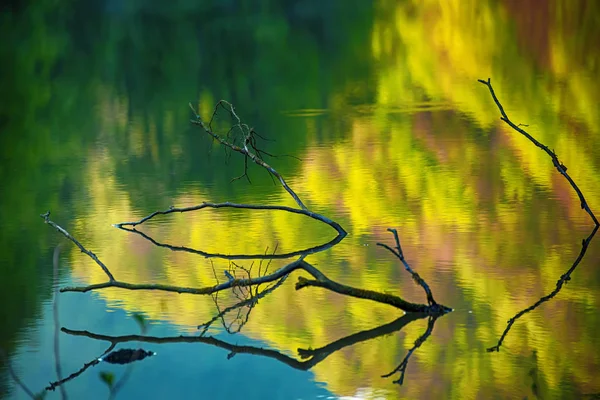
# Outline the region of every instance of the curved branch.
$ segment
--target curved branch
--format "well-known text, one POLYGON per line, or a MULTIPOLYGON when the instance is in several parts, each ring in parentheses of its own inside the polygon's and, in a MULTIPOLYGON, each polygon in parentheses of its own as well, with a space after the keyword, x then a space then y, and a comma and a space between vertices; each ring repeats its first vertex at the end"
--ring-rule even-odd
POLYGON ((227 259, 267 259, 276 258, 281 259, 314 253, 327 249, 340 242, 347 234, 341 225, 331 219, 307 209, 298 209, 286 206, 270 205, 259 205, 243 204, 227 202, 218 203, 208 202, 204 202, 198 205, 187 207, 171 207, 166 210, 156 211, 136 221, 119 223, 112 225, 120 229, 139 234, 148 240, 159 246, 168 248, 175 251, 184 251, 199 254, 206 257, 211 257, 227 259), (162 215, 166 215, 177 212, 180 213, 188 212, 205 209, 203 208, 228 208, 258 210, 271 210, 282 211, 306 216, 326 224, 336 230, 337 236, 327 243, 304 250, 275 255, 267 255, 263 254, 251 255, 229 255, 214 253, 209 253, 185 247, 168 245, 157 242, 147 235, 134 229, 128 229, 125 227, 134 227, 140 225, 157 216, 162 215))
POLYGON ((233 254, 211 253, 183 246, 175 246, 159 242, 143 232, 133 229, 122 227, 120 229, 139 235, 156 246, 166 248, 172 251, 179 251, 197 254, 206 258, 218 258, 228 260, 261 260, 282 259, 286 259, 303 255, 306 256, 324 251, 332 247, 341 241, 345 237, 341 235, 338 235, 333 239, 326 243, 306 249, 278 254, 265 254, 261 253, 253 254, 233 254))
POLYGON ((398 234, 396 229, 388 228, 389 232, 393 233, 396 244, 395 250, 387 245, 382 243, 377 243, 377 245, 385 248, 394 254, 403 264, 405 268, 412 276, 413 280, 423 288, 426 294, 427 299, 429 306, 437 306, 437 304, 433 297, 431 290, 426 282, 421 278, 419 274, 414 271, 406 261, 403 254, 399 239, 398 234))
POLYGON ((70 234, 66 230, 55 223, 49 219, 50 211, 48 211, 45 213, 40 215, 44 220, 45 223, 53 227, 64 236, 75 244, 80 250, 91 258, 100 266, 111 282, 116 280, 107 267, 102 263, 94 253, 88 250, 78 241, 70 234))
POLYGON ((535 145, 547 153, 551 158, 554 165, 559 172, 565 177, 580 199, 581 207, 583 209, 589 214, 596 226, 600 226, 599 222, 586 201, 584 195, 567 172, 567 167, 561 163, 556 154, 547 147, 538 141, 528 133, 512 122, 508 117, 503 107, 497 98, 492 86, 490 78, 487 81, 479 79, 479 82, 487 86, 501 114, 501 119, 512 128, 526 137, 535 145))
POLYGON ((299 268, 303 268, 306 263, 301 256, 299 259, 281 268, 270 274, 256 278, 242 279, 233 279, 226 282, 211 286, 199 288, 184 287, 160 284, 135 284, 118 281, 111 281, 89 285, 88 286, 68 287, 61 288, 60 292, 84 292, 112 287, 130 290, 158 290, 160 291, 201 295, 212 294, 224 290, 236 287, 243 287, 267 283, 277 280, 299 268))
POLYGON ((563 285, 571 279, 570 276, 583 258, 585 254, 589 244, 600 226, 600 224, 591 210, 582 192, 567 172, 567 167, 561 163, 556 154, 547 147, 511 121, 508 117, 503 107, 497 97, 492 87, 490 77, 487 81, 479 79, 478 81, 488 87, 493 99, 501 113, 501 120, 508 124, 512 128, 523 135, 535 145, 544 151, 550 156, 555 167, 567 180, 578 196, 581 204, 581 208, 585 210, 594 222, 595 226, 592 232, 587 238, 582 241, 582 248, 577 258, 569 270, 559 278, 556 284, 556 288, 549 294, 541 298, 531 306, 519 312, 507 322, 507 326, 501 336, 497 344, 487 349, 488 352, 499 351, 500 347, 516 320, 552 298, 562 289, 563 285))

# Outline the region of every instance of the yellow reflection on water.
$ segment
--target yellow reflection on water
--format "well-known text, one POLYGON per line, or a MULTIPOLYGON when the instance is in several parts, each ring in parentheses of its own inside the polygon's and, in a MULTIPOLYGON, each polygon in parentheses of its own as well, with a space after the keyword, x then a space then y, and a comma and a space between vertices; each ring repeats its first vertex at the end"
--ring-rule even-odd
MULTIPOLYGON (((573 281, 553 300, 517 322, 497 355, 484 350, 496 343, 509 318, 552 290, 558 278, 572 264, 591 225, 572 190, 555 171, 547 155, 498 121, 499 114, 485 87, 476 81, 489 76, 511 119, 529 124, 528 131, 557 152, 595 210, 600 210, 598 131, 598 83, 591 78, 592 67, 568 64, 577 57, 565 33, 572 14, 556 5, 548 24, 548 64, 522 54, 528 51, 513 10, 496 1, 442 1, 382 2, 372 31, 372 55, 377 62, 375 103, 349 108, 341 95, 332 93, 332 109, 281 110, 290 115, 290 122, 314 127, 314 118, 350 118, 349 131, 327 137, 343 137, 320 144, 315 134, 300 155, 303 164, 289 182, 309 206, 341 222, 350 234, 339 246, 307 259, 332 278, 359 287, 392 292, 415 301, 423 301, 422 293, 402 271, 401 265, 375 243, 392 241, 385 228, 397 227, 409 261, 431 285, 438 300, 457 311, 437 321, 433 335, 410 360, 404 388, 395 387, 379 376, 395 368, 425 329, 426 321, 417 321, 398 333, 341 350, 314 368, 317 378, 339 395, 356 395, 358 381, 367 393, 383 393, 391 398, 478 398, 493 395, 508 398, 531 396, 533 384, 550 397, 558 397, 569 384, 578 393, 600 392, 593 370, 600 364, 597 349, 600 341, 591 311, 600 307, 600 281, 592 272, 597 244, 576 272, 573 281)), ((142 239, 111 228, 109 224, 144 216, 115 180, 106 154, 98 153, 89 164, 90 211, 76 230, 87 242, 105 246, 96 252, 120 280, 201 287, 213 284, 230 264, 153 247, 142 239)), ((349 334, 395 320, 400 314, 388 307, 347 298, 317 289, 293 290, 297 273, 253 310, 243 333, 294 356, 298 348, 320 347, 349 334)), ((214 252, 259 253, 267 248, 285 252, 325 242, 333 233, 329 228, 287 213, 202 211, 190 216, 171 216, 151 225, 144 231, 163 242, 214 252)), ((99 294, 112 304, 170 322, 192 331, 215 312, 211 298, 140 292, 103 291, 99 294)), ((104 280, 101 271, 73 249, 73 275, 86 284, 104 280)), ((177 195, 172 204, 183 206, 214 200, 210 189, 196 189, 177 195)), ((286 193, 268 189, 268 203, 292 205, 286 193)), ((130 139, 139 144, 136 133, 143 125, 131 124, 130 139)), ((213 95, 201 93, 202 105, 213 95)), ((155 141, 148 148, 155 153, 155 141)))

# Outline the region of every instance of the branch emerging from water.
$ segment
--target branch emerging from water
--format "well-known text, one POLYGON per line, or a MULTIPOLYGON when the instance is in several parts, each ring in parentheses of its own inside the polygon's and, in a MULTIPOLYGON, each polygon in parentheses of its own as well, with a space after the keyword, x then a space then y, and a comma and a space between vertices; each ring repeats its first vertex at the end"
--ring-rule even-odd
POLYGON ((104 272, 108 277, 110 281, 114 281, 115 279, 112 274, 109 270, 98 258, 94 253, 88 250, 68 232, 64 229, 49 219, 50 211, 47 212, 39 216, 43 218, 45 223, 50 225, 53 227, 64 236, 75 244, 81 251, 87 255, 99 265, 104 272))
MULTIPOLYGON (((394 237, 396 245, 395 248, 392 248, 386 244, 382 243, 377 243, 377 245, 385 248, 394 254, 403 264, 405 268, 412 276, 413 280, 423 288, 426 294, 427 299, 429 306, 438 306, 428 285, 420 276, 420 275, 413 270, 412 269, 405 259, 403 253, 400 243, 397 231, 396 229, 388 228, 388 231, 392 233, 394 237)), ((446 312, 451 310, 445 310, 446 312)))
POLYGON ((479 82, 487 86, 501 114, 501 119, 512 128, 523 135, 535 145, 544 151, 551 157, 553 164, 562 176, 563 175, 579 197, 581 208, 585 210, 591 218, 595 225, 593 231, 587 238, 582 241, 582 248, 577 258, 569 270, 559 278, 556 284, 556 288, 549 294, 541 298, 531 306, 519 312, 512 318, 508 320, 506 328, 502 334, 497 344, 487 349, 488 352, 499 351, 500 348, 506 336, 514 324, 518 319, 552 298, 562 289, 563 285, 571 279, 571 275, 583 258, 592 239, 600 226, 600 224, 588 204, 582 192, 567 172, 567 167, 560 161, 555 153, 524 130, 519 127, 523 124, 517 125, 510 120, 497 97, 491 84, 490 77, 487 81, 479 79, 479 82))
POLYGON ((571 275, 582 260, 592 239, 598 230, 598 226, 595 226, 591 234, 587 238, 582 241, 582 248, 577 258, 569 270, 568 270, 559 278, 553 291, 547 295, 541 298, 531 306, 519 312, 507 322, 507 326, 501 336, 497 344, 487 349, 488 352, 498 352, 506 336, 516 321, 524 315, 532 311, 545 302, 551 299, 557 295, 565 284, 571 279, 571 275))
POLYGON ((510 120, 497 97, 491 84, 490 78, 487 81, 479 79, 478 81, 487 86, 501 114, 501 119, 512 128, 523 135, 535 145, 547 153, 551 157, 553 164, 556 168, 566 179, 577 194, 580 200, 581 208, 585 210, 589 214, 596 226, 600 226, 600 224, 588 204, 582 192, 567 172, 567 167, 560 161, 555 153, 546 146, 538 141, 528 133, 510 120))
POLYGON ((204 123, 190 102, 189 106, 196 118, 191 120, 192 124, 198 125, 210 136, 224 146, 245 156, 245 167, 244 172, 241 176, 233 179, 239 179, 247 175, 247 160, 249 159, 256 164, 264 168, 273 176, 277 178, 283 187, 295 201, 301 209, 308 210, 298 196, 289 186, 281 175, 271 166, 264 161, 260 156, 261 151, 256 146, 256 133, 253 128, 248 127, 248 125, 242 123, 232 104, 224 100, 220 100, 217 104, 208 124, 204 123), (213 131, 211 125, 220 107, 227 110, 237 123, 230 129, 228 133, 237 128, 243 133, 243 145, 239 146, 220 136, 213 131))
MULTIPOLYGON (((301 255, 297 260, 282 267, 271 273, 254 278, 236 278, 211 286, 197 288, 160 284, 139 284, 125 282, 113 279, 106 282, 93 284, 85 286, 67 287, 61 288, 60 292, 85 292, 108 288, 120 288, 130 290, 154 290, 201 295, 208 295, 224 290, 257 285, 273 282, 286 276, 297 269, 301 269, 313 276, 314 280, 310 280, 300 276, 296 285, 296 290, 309 286, 321 287, 343 295, 370 300, 389 305, 407 312, 413 312, 433 314, 443 314, 449 312, 450 308, 438 304, 433 301, 428 305, 409 302, 397 296, 349 286, 336 282, 330 279, 318 269, 305 261, 305 255, 301 255)), ((99 265, 106 267, 93 253, 88 250, 65 230, 49 219, 49 212, 44 216, 45 221, 71 240, 87 255, 96 260, 99 265)), ((419 278, 419 282, 423 280, 419 278)))

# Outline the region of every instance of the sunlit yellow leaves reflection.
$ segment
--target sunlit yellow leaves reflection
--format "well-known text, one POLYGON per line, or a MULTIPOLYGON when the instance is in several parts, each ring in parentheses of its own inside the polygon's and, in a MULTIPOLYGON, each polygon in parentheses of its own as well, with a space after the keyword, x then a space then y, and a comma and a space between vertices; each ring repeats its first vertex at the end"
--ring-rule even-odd
MULTIPOLYGON (((437 321, 433 336, 415 353, 406 378, 429 386, 408 385, 390 397, 434 398, 441 393, 457 398, 479 398, 493 392, 510 399, 532 393, 532 370, 549 397, 558 397, 569 384, 580 394, 600 391, 591 371, 599 362, 596 350, 600 342, 582 309, 600 308, 599 278, 582 266, 577 279, 554 300, 517 322, 501 353, 490 355, 484 349, 496 343, 509 318, 555 288, 556 279, 572 264, 590 225, 575 195, 553 168, 546 154, 498 121, 497 109, 477 79, 491 77, 499 96, 512 120, 529 124, 528 131, 557 152, 595 210, 600 210, 598 150, 598 83, 592 79, 596 54, 589 65, 571 65, 574 48, 560 29, 548 29, 548 48, 528 52, 511 8, 498 1, 439 1, 382 2, 378 7, 370 48, 377 65, 374 104, 352 109, 343 91, 329 95, 330 115, 291 114, 289 123, 309 127, 309 146, 297 150, 303 161, 288 181, 310 207, 339 221, 351 234, 337 247, 308 259, 330 277, 358 287, 392 292, 418 302, 423 293, 404 275, 398 262, 374 243, 389 240, 386 227, 398 227, 408 260, 433 287, 438 301, 456 308, 454 313, 437 321), (327 132, 326 118, 345 121, 344 132, 327 132), (580 363, 573 362, 572 352, 577 353, 580 363), (540 63, 547 51, 549 63, 540 63), (341 138, 319 142, 320 137, 341 138)), ((93 153, 87 174, 90 185, 90 210, 76 227, 77 234, 90 243, 112 243, 111 248, 96 251, 119 279, 135 282, 159 281, 182 286, 211 286, 230 264, 148 246, 142 238, 112 229, 107 223, 131 220, 153 211, 140 209, 117 182, 106 153, 93 153)), ((313 288, 294 291, 295 276, 256 307, 243 333, 295 356, 297 348, 321 347, 341 337, 394 320, 399 314, 383 306, 346 298, 313 288)), ((335 234, 329 228, 303 217, 276 212, 247 212, 218 210, 164 218, 143 228, 158 241, 221 253, 259 253, 276 248, 279 253, 323 243, 335 234)), ((314 368, 318 378, 337 394, 354 394, 357 378, 372 390, 390 391, 390 382, 379 376, 395 368, 426 327, 421 320, 399 333, 345 349, 314 368)), ((211 298, 116 291, 101 292, 108 302, 192 329, 215 313, 211 298)), ((134 118, 128 131, 131 154, 149 153, 156 159, 158 123, 134 118)), ((104 280, 100 270, 74 250, 71 259, 74 275, 87 283, 104 280)), ((181 191, 167 201, 180 207, 214 199, 211 187, 181 191)), ((280 188, 257 186, 249 189, 268 203, 294 205, 280 188)), ((204 118, 211 114, 214 95, 204 90, 199 96, 204 118)), ((555 10, 550 27, 572 20, 555 10)), ((172 130, 174 115, 168 115, 161 129, 172 130)), ((278 260, 269 267, 273 270, 284 263, 278 260)), ((179 146, 172 153, 186 153, 179 146)))

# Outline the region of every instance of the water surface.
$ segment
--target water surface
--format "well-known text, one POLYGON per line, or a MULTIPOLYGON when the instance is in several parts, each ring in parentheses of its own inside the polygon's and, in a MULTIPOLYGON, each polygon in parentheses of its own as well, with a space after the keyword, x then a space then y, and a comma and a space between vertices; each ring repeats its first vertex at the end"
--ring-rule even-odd
MULTIPOLYGON (((339 349, 306 371, 266 355, 236 353, 211 343, 120 343, 117 348, 143 348, 159 354, 128 366, 96 364, 63 385, 69 398, 108 398, 109 390, 100 373, 112 373, 121 383, 117 398, 548 398, 579 398, 600 392, 599 320, 597 310, 600 305, 599 245, 595 237, 571 279, 554 298, 516 321, 497 353, 485 350, 497 344, 509 319, 554 290, 558 279, 571 267, 594 226, 571 187, 554 168, 549 157, 503 123, 486 87, 476 80, 490 78, 509 117, 558 154, 596 213, 600 213, 599 67, 600 11, 594 2, 521 2, 507 1, 391 2, 262 2, 260 7, 242 2, 178 2, 36 2, 2 10, 2 59, 0 167, 2 234, 0 238, 0 343, 20 379, 36 394, 57 379, 53 307, 53 251, 61 244, 58 287, 105 282, 103 270, 39 218, 45 211, 99 257, 120 281, 202 287, 224 281, 231 262, 155 246, 141 236, 116 229, 111 224, 138 219, 154 211, 214 201, 293 205, 291 198, 258 167, 250 166, 248 180, 230 181, 243 172, 243 158, 227 153, 190 122, 189 101, 207 119, 219 99, 231 100, 242 119, 268 140, 260 145, 277 158, 265 158, 282 174, 309 208, 339 222, 350 234, 336 246, 306 259, 332 279, 351 286, 391 293, 421 304, 425 295, 404 270, 401 263, 376 243, 394 244, 388 228, 397 228, 408 263, 429 283, 437 300, 455 311, 436 320, 432 333, 409 359, 402 385, 392 383, 400 376, 381 377, 396 368, 428 326, 427 319, 387 326, 392 331, 339 349)), ((397 321, 404 313, 389 306, 343 296, 318 288, 294 289, 298 271, 246 313, 212 325, 204 335, 235 345, 269 349, 301 362, 297 349, 319 349, 338 340, 397 321)), ((160 243, 226 254, 286 253, 318 245, 335 237, 333 229, 301 216, 278 212, 218 209, 162 216, 139 228, 160 243)), ((161 337, 199 336, 198 326, 219 313, 212 297, 107 289, 93 292, 59 294, 59 327, 111 336, 141 334, 135 315, 144 315, 144 334, 161 337)), ((59 336, 61 376, 66 377, 103 354, 110 342, 61 332, 59 336)), ((1 362, 0 397, 27 398, 1 362)), ((235 293, 220 293, 217 303, 221 310, 237 301, 235 293)), ((267 261, 238 260, 239 268, 266 268, 267 261)), ((292 260, 272 260, 270 271, 292 260)), ((58 390, 48 392, 48 398, 61 398, 58 390)))

